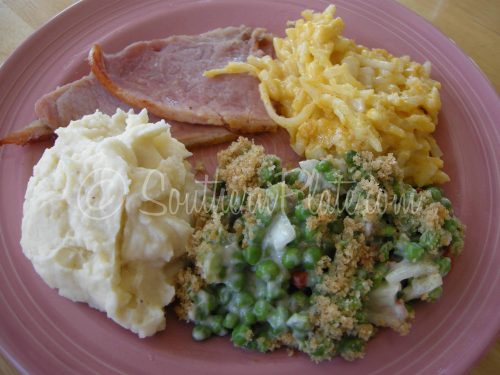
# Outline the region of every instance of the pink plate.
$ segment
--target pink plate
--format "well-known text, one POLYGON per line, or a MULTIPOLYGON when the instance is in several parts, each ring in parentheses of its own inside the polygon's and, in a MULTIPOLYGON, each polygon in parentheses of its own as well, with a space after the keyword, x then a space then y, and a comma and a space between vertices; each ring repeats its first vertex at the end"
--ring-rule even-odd
MULTIPOLYGON (((425 21, 399 5, 385 0, 337 0, 338 14, 345 19, 347 35, 368 46, 385 48, 397 55, 407 54, 419 61, 430 60, 433 64, 433 77, 442 82, 442 110, 437 138, 445 153, 445 168, 453 180, 445 187, 459 215, 468 227, 465 252, 457 260, 450 275, 446 277, 444 297, 437 303, 417 306, 417 317, 410 335, 403 337, 388 331, 381 332, 368 346, 365 359, 352 363, 338 359, 317 366, 300 354, 290 358, 284 350, 266 355, 235 349, 226 337, 198 343, 191 340, 189 325, 179 322, 169 311, 167 330, 149 339, 142 340, 108 320, 105 315, 82 304, 75 304, 61 297, 43 283, 21 251, 19 244, 23 198, 28 178, 45 145, 21 148, 10 146, 0 149, 0 342, 2 353, 23 372, 52 374, 87 373, 106 374, 131 373, 289 374, 293 373, 378 374, 446 374, 465 373, 497 335, 500 326, 499 301, 500 232, 498 222, 500 214, 500 102, 494 90, 480 71, 454 44, 425 21)), ((216 27, 242 24, 267 27, 273 32, 283 35, 286 21, 296 19, 303 8, 325 9, 327 2, 319 0, 246 1, 242 0, 142 0, 81 1, 51 21, 28 39, 0 69, 0 101, 1 135, 20 128, 34 119, 34 103, 39 97, 57 86, 86 74, 88 69, 84 59, 91 44, 97 41, 108 51, 117 51, 133 41, 163 37, 174 34, 196 34, 216 27)), ((280 155, 288 149, 286 140, 267 141, 280 155)))

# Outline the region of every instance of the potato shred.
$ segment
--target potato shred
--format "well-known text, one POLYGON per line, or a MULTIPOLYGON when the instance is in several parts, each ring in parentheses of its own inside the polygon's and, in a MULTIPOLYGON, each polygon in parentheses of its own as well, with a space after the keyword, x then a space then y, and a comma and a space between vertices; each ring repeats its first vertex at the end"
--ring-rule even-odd
POLYGON ((259 57, 249 56, 246 63, 232 62, 223 68, 209 71, 204 74, 210 77, 222 74, 249 73, 260 79, 260 94, 269 115, 275 122, 288 130, 294 150, 307 158, 321 158, 329 154, 339 155, 349 150, 370 151, 377 155, 394 154, 405 175, 406 182, 420 186, 445 182, 450 179, 442 170, 441 151, 432 135, 436 128, 441 105, 439 92, 440 83, 430 78, 431 63, 420 64, 410 60, 409 56, 395 57, 383 49, 369 49, 341 35, 344 27, 343 19, 335 16, 335 6, 329 6, 322 14, 307 10, 302 13, 303 18, 291 23, 284 38, 274 38, 275 59, 269 56, 259 57))

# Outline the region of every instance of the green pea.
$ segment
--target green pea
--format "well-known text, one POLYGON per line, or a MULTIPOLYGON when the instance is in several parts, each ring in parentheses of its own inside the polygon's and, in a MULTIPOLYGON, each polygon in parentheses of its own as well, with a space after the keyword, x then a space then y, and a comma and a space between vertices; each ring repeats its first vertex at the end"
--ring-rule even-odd
POLYGON ((440 298, 443 292, 443 288, 441 286, 436 288, 435 289, 428 293, 428 295, 427 299, 430 301, 435 301, 440 298))
POLYGON ((303 191, 299 189, 292 189, 293 194, 295 195, 298 201, 300 201, 304 199, 305 195, 303 191))
POLYGON ((356 155, 357 157, 357 152, 352 150, 345 152, 345 158, 346 164, 350 167, 354 166, 355 164, 354 159, 356 155))
POLYGON ((311 270, 315 268, 317 263, 321 258, 323 254, 321 249, 317 247, 310 247, 304 252, 303 257, 303 264, 305 269, 311 270))
POLYGON ((307 296, 302 292, 300 291, 296 291, 298 292, 295 292, 289 297, 288 304, 290 311, 295 312, 305 309, 308 305, 309 304, 309 300, 307 296))
POLYGON ((254 227, 250 236, 251 242, 250 240, 250 245, 255 246, 260 246, 265 235, 267 231, 268 225, 269 224, 262 224, 254 227))
POLYGON ((286 292, 282 287, 282 286, 278 284, 276 285, 269 285, 268 283, 266 299, 271 300, 279 299, 283 298, 286 294, 286 292))
POLYGON ((293 186, 298 179, 300 175, 300 171, 297 169, 296 169, 289 172, 285 175, 285 183, 290 186, 293 186))
POLYGON ((249 326, 244 324, 239 324, 232 332, 231 339, 235 346, 245 346, 251 341, 253 333, 249 326))
POLYGON ((236 268, 242 268, 245 264, 246 263, 243 255, 243 252, 239 250, 235 250, 231 255, 229 263, 230 265, 235 267, 236 268))
POLYGON ((261 299, 259 300, 258 300, 254 306, 253 311, 254 314, 258 321, 265 321, 267 318, 271 313, 273 309, 273 307, 268 301, 261 299))
POLYGON ((459 222, 455 219, 447 219, 444 221, 443 228, 446 230, 451 233, 452 233, 456 232, 459 226, 459 222))
POLYGON ((225 286, 222 287, 221 287, 217 290, 217 294, 219 302, 221 305, 225 305, 229 303, 232 297, 232 292, 230 288, 225 286))
POLYGON ((402 183, 394 179, 393 185, 393 189, 394 193, 398 196, 401 196, 402 192, 404 189, 404 183, 402 183))
POLYGON ((360 323, 366 323, 368 321, 368 317, 366 312, 362 311, 357 311, 355 315, 355 317, 359 324, 360 323))
POLYGON ((286 323, 289 317, 289 313, 287 309, 283 306, 278 306, 271 314, 268 319, 268 322, 272 328, 275 333, 281 333, 285 331, 286 329, 286 323))
POLYGON ((198 341, 202 341, 210 337, 212 333, 209 327, 201 325, 197 325, 193 328, 192 332, 192 336, 194 340, 198 341))
MULTIPOLYGON (((367 285, 365 277, 361 277, 359 278, 355 278, 354 281, 353 289, 361 295, 365 295, 366 294, 370 291, 370 287, 369 284, 367 285)), ((376 285, 372 286, 375 287, 375 286, 376 285)))
POLYGON ((389 265, 386 263, 378 263, 375 267, 373 271, 373 287, 379 286, 384 280, 385 276, 389 273, 389 265))
POLYGON ((441 204, 450 211, 452 210, 452 205, 451 201, 447 198, 443 197, 441 200, 441 204))
POLYGON ((256 280, 255 289, 255 297, 258 299, 266 299, 267 297, 267 283, 263 282, 260 280, 256 280))
POLYGON ((293 223, 292 227, 293 226, 296 236, 294 240, 288 245, 291 247, 295 247, 299 246, 301 241, 303 240, 303 237, 302 226, 298 224, 300 223, 295 222, 297 221, 293 216, 292 220, 289 220, 293 223))
POLYGON ((281 170, 281 159, 275 155, 266 155, 263 160, 263 164, 268 165, 273 165, 277 168, 281 170))
POLYGON ((217 280, 220 276, 223 266, 222 258, 220 254, 216 252, 209 252, 206 256, 203 263, 203 269, 205 278, 210 282, 217 280))
POLYGON ((278 157, 271 155, 267 155, 264 159, 260 168, 258 172, 261 184, 272 184, 278 182, 280 175, 282 171, 281 165, 281 161, 278 157))
POLYGON ((380 228, 378 234, 384 237, 393 237, 396 235, 397 231, 396 227, 387 224, 380 228))
POLYGON ((238 324, 239 318, 237 314, 229 312, 225 317, 223 322, 223 326, 228 329, 232 329, 238 324))
POLYGON ((286 250, 283 255, 282 259, 282 263, 285 268, 290 269, 294 268, 300 265, 302 256, 301 252, 298 248, 294 247, 287 247, 286 250))
POLYGON ((339 346, 339 352, 341 353, 356 352, 362 352, 365 344, 363 340, 359 338, 349 337, 348 338, 344 338, 340 341, 339 346))
POLYGON ((436 262, 439 268, 439 273, 440 271, 441 276, 443 276, 447 275, 451 268, 451 259, 447 257, 442 257, 438 259, 437 258, 436 262))
POLYGON ((295 339, 295 340, 300 344, 298 345, 303 347, 304 344, 303 343, 307 337, 308 335, 308 331, 296 330, 292 330, 292 334, 295 339))
POLYGON ((252 295, 250 293, 246 292, 243 291, 243 292, 235 294, 233 298, 233 302, 234 304, 237 308, 241 308, 250 306, 254 303, 254 299, 252 295))
POLYGON ((416 243, 412 242, 410 242, 404 247, 403 252, 404 257, 408 260, 412 262, 415 262, 421 259, 424 254, 425 251, 423 247, 416 243))
POLYGON ((306 226, 303 231, 303 236, 306 241, 313 241, 317 238, 318 232, 317 230, 308 229, 307 226, 306 226))
POLYGON ((421 246, 428 250, 435 249, 439 248, 440 242, 440 237, 439 233, 432 231, 425 231, 420 237, 419 242, 421 246))
POLYGON ((409 314, 413 315, 415 313, 414 308, 410 303, 405 303, 405 307, 409 314))
POLYGON ((324 173, 328 172, 332 170, 333 166, 331 162, 327 160, 322 160, 317 164, 316 164, 315 168, 318 172, 323 173, 324 173))
POLYGON ((457 232, 456 232, 452 234, 452 240, 450 246, 452 256, 453 255, 458 255, 462 249, 464 245, 464 242, 462 236, 457 232))
POLYGON ((251 265, 256 265, 260 259, 261 257, 262 252, 260 247, 258 246, 250 245, 243 250, 244 257, 247 262, 251 265))
POLYGON ((295 217, 300 221, 304 221, 312 214, 309 209, 306 208, 302 205, 297 205, 295 208, 294 213, 295 217))
POLYGON ((390 253, 394 248, 394 244, 391 242, 385 242, 379 249, 379 260, 383 262, 387 261, 389 258, 390 253))
POLYGON ((244 347, 251 350, 257 350, 257 344, 256 340, 252 339, 253 340, 249 340, 251 341, 247 343, 244 347))
POLYGON ((272 213, 270 209, 263 208, 262 210, 257 210, 256 213, 256 217, 261 226, 266 226, 271 223, 272 219, 272 213))
POLYGON ((255 314, 253 313, 252 308, 247 308, 243 310, 242 311, 241 316, 243 323, 248 325, 250 326, 258 321, 255 314))
POLYGON ((242 290, 245 284, 245 277, 243 272, 233 272, 227 277, 226 284, 231 288, 234 290, 238 291, 242 290))
POLYGON ((200 290, 202 291, 199 291, 195 298, 195 302, 199 310, 205 315, 207 315, 214 310, 217 306, 217 300, 215 296, 208 292, 204 290, 200 290))
POLYGON ((270 340, 266 338, 261 336, 256 341, 256 350, 257 350, 264 353, 270 350, 271 345, 270 340))
POLYGON ((221 315, 213 315, 212 317, 211 315, 207 321, 209 327, 213 333, 219 335, 223 335, 227 333, 227 332, 224 328, 223 321, 224 323, 224 317, 221 315))
POLYGON ((417 200, 417 194, 418 196, 416 189, 415 189, 409 185, 406 186, 406 190, 403 194, 403 198, 405 199, 405 202, 416 202, 417 200))
POLYGON ((315 358, 319 360, 323 359, 324 355, 325 356, 327 349, 325 345, 320 344, 320 345, 317 346, 314 351, 313 350, 310 354, 313 359, 315 358))
POLYGON ((305 313, 294 313, 287 321, 286 323, 288 327, 292 328, 294 330, 305 331, 310 329, 311 328, 311 324, 310 324, 308 315, 305 313))
POLYGON ((259 171, 259 178, 261 182, 261 184, 270 183, 272 183, 274 176, 274 174, 270 167, 264 166, 266 167, 261 167, 259 171))
POLYGON ((441 201, 441 200, 443 196, 442 190, 436 187, 430 187, 426 189, 426 190, 430 192, 432 197, 434 201, 438 202, 441 201))
POLYGON ((268 259, 258 263, 256 269, 256 276, 260 279, 265 281, 269 281, 272 280, 277 277, 280 271, 278 266, 275 262, 270 259, 268 259))
POLYGON ((328 182, 335 183, 342 181, 343 176, 342 175, 342 174, 337 171, 333 170, 329 171, 328 171, 323 174, 324 177, 328 182))
POLYGON ((361 309, 362 305, 361 300, 360 302, 359 298, 356 298, 352 297, 354 298, 348 298, 343 300, 340 305, 343 311, 350 312, 352 313, 360 309, 361 309))

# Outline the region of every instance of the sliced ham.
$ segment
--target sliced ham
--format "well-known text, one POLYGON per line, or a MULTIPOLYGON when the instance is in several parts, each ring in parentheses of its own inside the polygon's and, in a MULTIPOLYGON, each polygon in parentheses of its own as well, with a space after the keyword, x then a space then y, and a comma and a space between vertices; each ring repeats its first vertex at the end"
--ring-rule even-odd
POLYGON ((95 46, 90 54, 92 73, 79 80, 65 85, 42 97, 34 106, 38 120, 22 130, 9 134, 0 140, 0 145, 9 144, 21 145, 53 137, 53 130, 85 115, 94 113, 97 109, 108 114, 115 113, 116 109, 147 108, 150 113, 171 122, 173 135, 190 147, 209 144, 216 144, 237 139, 235 134, 221 126, 204 126, 191 124, 224 125, 235 131, 250 133, 275 130, 276 126, 267 115, 259 97, 257 80, 247 75, 226 75, 210 79, 203 77, 203 72, 208 69, 222 67, 229 61, 244 61, 249 54, 260 55, 273 53, 270 35, 263 30, 241 26, 214 30, 200 35, 190 36, 173 36, 165 39, 133 44, 115 55, 104 55, 99 46, 95 46))
POLYGON ((98 109, 105 113, 111 114, 115 112, 117 107, 126 110, 131 108, 107 92, 99 83, 92 74, 91 74, 77 81, 64 85, 45 95, 35 103, 35 112, 38 119, 27 127, 19 131, 9 134, 0 140, 0 145, 9 144, 23 145, 34 142, 44 140, 53 136, 53 130, 62 126, 67 126, 71 120, 75 120, 80 118, 85 115, 94 113, 98 109))
MULTIPOLYGON (((132 108, 106 91, 95 78, 93 73, 81 79, 58 88, 54 91, 42 97, 35 105, 35 111, 38 119, 29 126, 19 131, 11 133, 0 140, 0 145, 10 144, 25 145, 29 143, 50 139, 55 136, 53 132, 56 128, 67 125, 72 120, 78 119, 85 115, 94 113, 98 109, 105 114, 114 114, 118 107, 126 111, 132 108)), ((194 147, 209 144, 218 144, 236 139, 237 135, 223 128, 189 124, 183 124, 171 122, 172 135, 189 147, 194 147)), ((159 120, 150 115, 151 122, 159 120)))
POLYGON ((126 111, 132 108, 106 91, 99 83, 93 74, 90 74, 77 81, 67 84, 44 96, 35 104, 35 113, 40 121, 54 129, 68 125, 70 121, 79 119, 85 115, 94 113, 98 108, 102 113, 111 114, 115 113, 118 107, 126 111))
POLYGON ((49 140, 55 136, 52 128, 46 125, 40 121, 36 120, 31 124, 27 127, 18 131, 7 134, 5 137, 0 139, 0 146, 8 144, 23 145, 30 143, 42 141, 49 140))
POLYGON ((203 34, 191 36, 173 36, 165 39, 134 43, 116 54, 104 54, 100 46, 95 44, 90 53, 89 58, 92 71, 103 86, 114 95, 134 107, 145 108, 159 117, 184 122, 226 126, 241 133, 252 133, 276 130, 276 124, 269 118, 261 101, 258 89, 258 79, 244 74, 219 76, 214 78, 203 77, 203 72, 210 69, 224 67, 229 61, 245 61, 250 54, 260 55, 273 53, 270 35, 264 30, 241 26, 213 30, 203 34))

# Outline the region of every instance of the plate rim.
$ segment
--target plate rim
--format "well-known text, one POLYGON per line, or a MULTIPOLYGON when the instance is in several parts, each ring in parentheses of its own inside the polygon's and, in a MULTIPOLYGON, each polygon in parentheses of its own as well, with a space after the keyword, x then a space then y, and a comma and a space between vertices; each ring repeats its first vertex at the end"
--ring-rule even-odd
MULTIPOLYGON (((11 65, 15 63, 23 53, 35 43, 37 38, 59 23, 69 17, 77 17, 89 6, 95 6, 98 2, 94 0, 80 0, 57 14, 45 23, 26 38, 4 62, 0 67, 0 79, 11 69, 11 65)), ((453 39, 445 34, 436 26, 410 9, 395 1, 390 1, 382 0, 394 7, 400 8, 400 11, 406 13, 406 17, 419 18, 418 22, 426 22, 426 28, 431 29, 434 34, 439 34, 441 38, 448 40, 459 53, 465 58, 469 59, 471 68, 481 75, 483 83, 487 83, 488 87, 492 94, 496 95, 497 104, 500 104, 500 98, 495 88, 492 83, 474 60, 467 55, 454 41, 453 39)), ((469 369, 480 359, 480 355, 485 352, 486 349, 492 345, 497 338, 500 332, 500 317, 496 322, 496 333, 492 333, 487 343, 486 341, 476 350, 477 354, 470 364, 469 369)), ((8 350, 4 349, 3 340, 0 340, 0 351, 5 358, 21 372, 25 372, 22 366, 8 350)), ((0 148, 0 160, 3 153, 0 148)), ((112 0, 118 4, 118 0, 112 0)), ((285 3, 287 1, 275 1, 285 3)))

